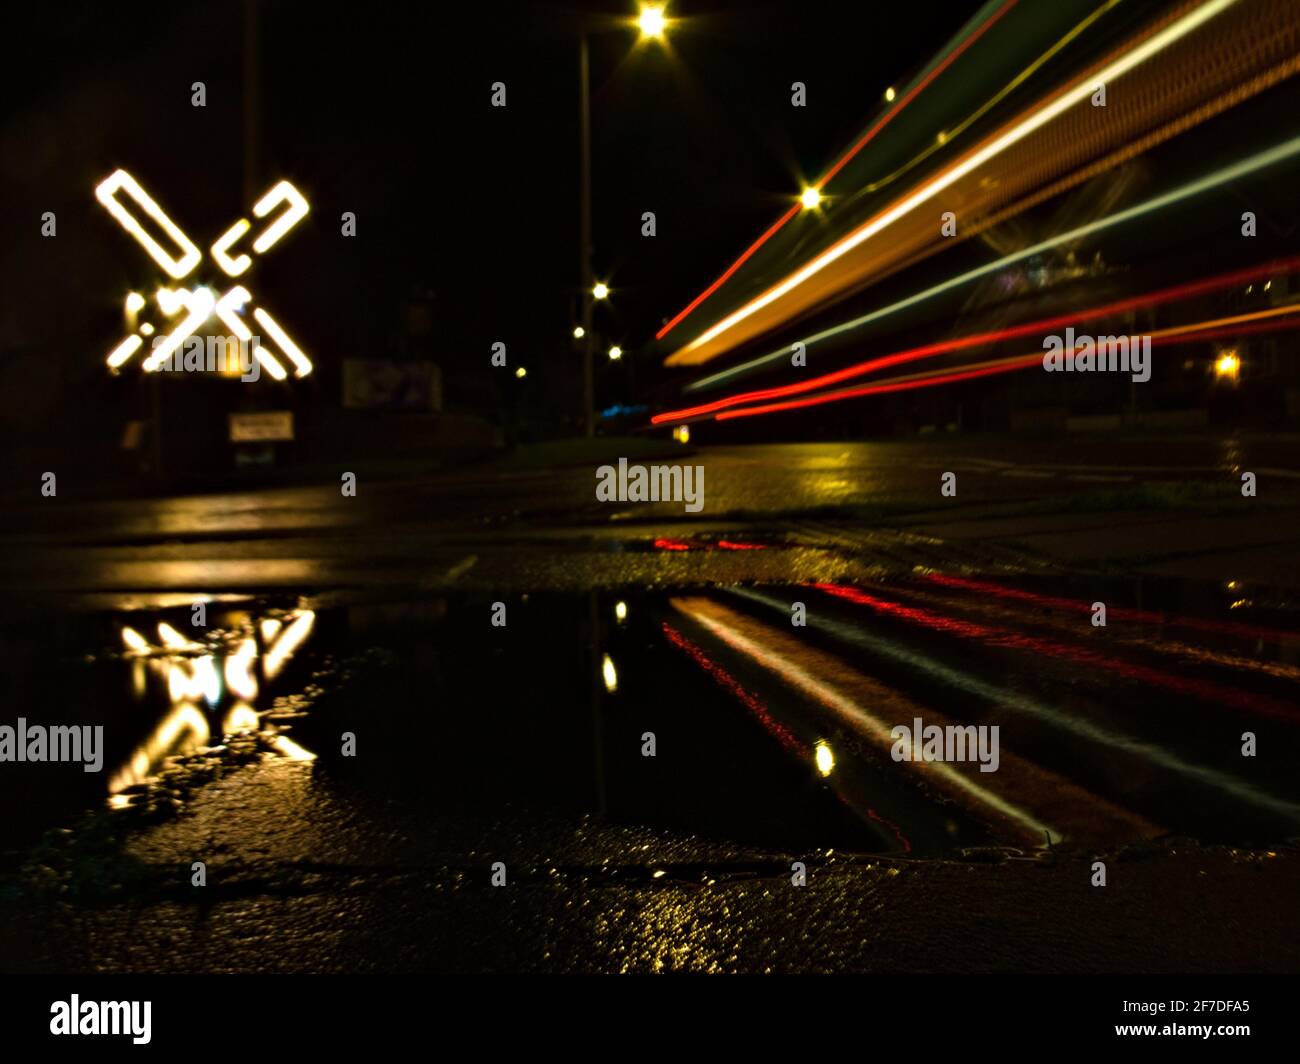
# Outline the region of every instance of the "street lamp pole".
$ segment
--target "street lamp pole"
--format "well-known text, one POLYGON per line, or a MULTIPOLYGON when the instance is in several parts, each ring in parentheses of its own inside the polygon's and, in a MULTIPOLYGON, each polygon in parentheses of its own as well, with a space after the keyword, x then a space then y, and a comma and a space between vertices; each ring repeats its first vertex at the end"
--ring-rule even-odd
MULTIPOLYGON (((582 287, 583 377, 585 435, 589 438, 595 435, 594 364, 595 337, 593 327, 593 303, 596 298, 604 298, 609 290, 602 284, 598 296, 591 266, 592 240, 592 218, 589 46, 588 33, 582 33, 580 40, 579 62, 580 104, 580 273, 582 287)), ((668 26, 663 5, 643 5, 637 22, 643 39, 662 39, 668 26)))
POLYGON ((580 238, 579 242, 582 295, 584 427, 586 437, 593 438, 595 426, 593 369, 594 349, 593 319, 594 283, 591 264, 591 173, 589 51, 587 34, 583 34, 580 43, 579 75, 580 79, 580 238))

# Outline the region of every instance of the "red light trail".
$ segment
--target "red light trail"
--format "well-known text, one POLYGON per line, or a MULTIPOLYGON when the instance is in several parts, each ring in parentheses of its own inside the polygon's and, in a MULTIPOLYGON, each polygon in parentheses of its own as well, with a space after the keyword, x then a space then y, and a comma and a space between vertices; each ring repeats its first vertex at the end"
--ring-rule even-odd
MULTIPOLYGON (((1112 607, 1109 612, 1114 618, 1199 630, 1245 638, 1288 642, 1300 639, 1300 635, 1234 622, 1220 622, 1198 618, 1170 615, 1126 607, 1112 607)), ((925 574, 926 580, 944 587, 973 591, 1068 611, 1091 613, 1092 605, 1082 601, 1038 594, 985 581, 979 581, 938 573, 925 574)))
POLYGON ((1209 681, 1190 679, 1147 666, 1121 661, 1090 650, 1024 634, 1008 629, 945 616, 924 608, 907 606, 876 597, 849 586, 826 583, 814 583, 809 585, 828 594, 931 629, 978 641, 990 646, 1023 650, 1057 659, 1100 668, 1109 674, 1252 713, 1291 720, 1298 717, 1296 708, 1266 696, 1252 694, 1209 681))
POLYGON ((695 418, 746 403, 804 393, 880 369, 977 346, 989 345, 1075 323, 1160 305, 1234 287, 1238 284, 1300 269, 1300 256, 1272 261, 1204 280, 1178 285, 1081 311, 1066 313, 1011 327, 933 343, 864 361, 821 376, 790 384, 740 393, 707 403, 655 415, 651 420, 652 424, 695 418))
MULTIPOLYGON (((1043 355, 1036 353, 982 363, 978 367, 949 372, 935 371, 857 388, 812 396, 804 399, 721 412, 713 417, 718 421, 807 407, 853 398, 951 383, 1009 372, 1041 365, 1043 355)), ((1295 328, 1296 321, 1281 320, 1217 329, 1208 331, 1203 327, 1219 323, 1213 321, 1166 332, 1149 334, 1152 347, 1189 342, 1202 342, 1295 328)), ((1300 311, 1299 304, 1230 320, 1242 320, 1300 311)))

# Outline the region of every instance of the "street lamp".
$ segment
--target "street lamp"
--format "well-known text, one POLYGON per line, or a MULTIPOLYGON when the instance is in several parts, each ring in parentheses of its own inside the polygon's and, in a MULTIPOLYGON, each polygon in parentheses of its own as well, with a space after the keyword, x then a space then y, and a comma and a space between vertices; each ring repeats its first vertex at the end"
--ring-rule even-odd
POLYGON ((803 192, 800 198, 800 201, 804 209, 815 209, 820 203, 822 198, 819 190, 814 187, 808 187, 803 192))
MULTIPOLYGON (((583 383, 585 436, 594 437, 595 422, 593 365, 594 359, 593 309, 594 301, 608 297, 608 287, 602 282, 597 284, 592 274, 591 259, 592 244, 591 135, 589 56, 588 36, 585 32, 581 37, 579 55, 580 103, 580 274, 583 296, 581 336, 575 331, 575 336, 583 340, 583 383)), ((668 24, 663 5, 642 5, 637 22, 643 38, 663 39, 668 24)))
POLYGON ((623 352, 621 347, 617 345, 609 347, 608 356, 611 361, 618 361, 622 356, 623 352))
POLYGON ((656 39, 663 39, 667 26, 667 22, 663 8, 656 5, 642 5, 637 22, 643 38, 656 39))
POLYGON ((584 327, 580 325, 574 328, 573 335, 575 339, 581 339, 586 335, 584 327))
POLYGON ((1235 351, 1228 350, 1221 353, 1214 364, 1214 370, 1216 377, 1233 381, 1238 380, 1240 368, 1240 360, 1235 351))

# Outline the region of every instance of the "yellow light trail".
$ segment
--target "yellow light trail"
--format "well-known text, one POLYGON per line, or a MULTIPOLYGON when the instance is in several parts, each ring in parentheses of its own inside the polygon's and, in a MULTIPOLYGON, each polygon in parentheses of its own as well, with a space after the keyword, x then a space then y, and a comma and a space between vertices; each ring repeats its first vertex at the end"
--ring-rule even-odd
MULTIPOLYGON (((1118 226, 1184 201, 1289 159, 1300 153, 1300 136, 1294 138, 1124 210, 1093 221, 951 278, 931 287, 855 318, 826 328, 801 341, 807 347, 883 319, 1048 250, 1118 226)), ((788 344, 775 351, 704 377, 685 386, 684 391, 706 390, 728 379, 777 360, 791 357, 788 344)))
POLYGON ((1085 80, 1078 81, 1009 130, 972 152, 914 192, 861 226, 782 281, 705 331, 680 350, 670 361, 700 348, 796 288, 870 238, 933 198, 959 180, 1092 95, 1098 83, 1110 84, 1235 4, 1238 0, 1209 0, 1085 80))

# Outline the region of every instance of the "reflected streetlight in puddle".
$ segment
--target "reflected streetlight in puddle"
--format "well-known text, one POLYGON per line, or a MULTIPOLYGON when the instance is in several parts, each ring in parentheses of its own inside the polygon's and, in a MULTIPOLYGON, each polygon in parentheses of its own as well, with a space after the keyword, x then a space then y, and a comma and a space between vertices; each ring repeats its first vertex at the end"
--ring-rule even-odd
POLYGON ((833 752, 827 741, 820 740, 815 744, 814 757, 818 772, 823 777, 828 777, 834 769, 835 763, 833 752))

